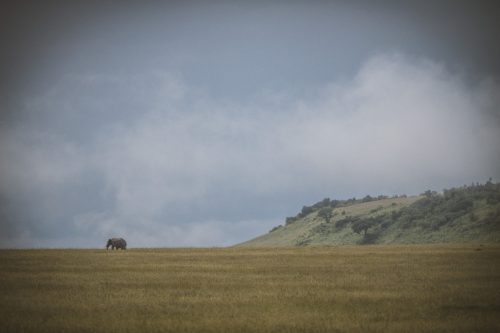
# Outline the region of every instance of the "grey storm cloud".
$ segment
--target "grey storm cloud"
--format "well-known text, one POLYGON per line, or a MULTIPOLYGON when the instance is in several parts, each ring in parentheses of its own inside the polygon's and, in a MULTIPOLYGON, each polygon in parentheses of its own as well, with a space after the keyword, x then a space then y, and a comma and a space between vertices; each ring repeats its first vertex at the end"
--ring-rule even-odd
POLYGON ((23 103, 24 121, 2 125, 0 135, 0 194, 2 198, 0 247, 104 246, 103 239, 113 235, 124 236, 134 246, 219 246, 235 244, 265 232, 299 210, 301 206, 327 197, 342 198, 372 194, 417 194, 429 188, 436 189, 500 177, 499 85, 493 78, 470 80, 431 59, 396 53, 381 53, 365 60, 354 75, 318 86, 310 96, 295 96, 286 91, 266 90, 245 101, 224 100, 212 97, 201 87, 188 83, 177 73, 163 72, 68 75, 23 103))

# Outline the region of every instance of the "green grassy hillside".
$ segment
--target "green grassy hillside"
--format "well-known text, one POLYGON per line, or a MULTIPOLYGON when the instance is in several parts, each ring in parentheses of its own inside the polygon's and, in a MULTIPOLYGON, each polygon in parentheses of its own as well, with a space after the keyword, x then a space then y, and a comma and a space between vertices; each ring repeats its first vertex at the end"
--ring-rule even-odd
POLYGON ((495 184, 490 181, 483 185, 479 184, 446 190, 441 193, 428 191, 418 196, 389 198, 382 196, 375 198, 368 196, 360 200, 353 199, 342 201, 325 199, 311 206, 305 206, 297 216, 286 218, 286 225, 276 227, 267 234, 238 245, 239 246, 295 246, 318 245, 391 244, 443 243, 454 242, 500 242, 500 184, 495 184))

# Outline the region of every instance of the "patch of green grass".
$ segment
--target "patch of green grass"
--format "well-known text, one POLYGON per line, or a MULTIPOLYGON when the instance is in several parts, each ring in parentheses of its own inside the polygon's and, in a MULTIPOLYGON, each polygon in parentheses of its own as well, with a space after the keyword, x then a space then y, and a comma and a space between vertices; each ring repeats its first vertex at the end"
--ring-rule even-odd
POLYGON ((294 221, 269 233, 243 243, 237 246, 308 246, 331 245, 403 244, 449 243, 500 243, 500 185, 489 181, 484 184, 477 184, 444 190, 442 194, 428 190, 419 196, 407 197, 378 198, 367 197, 360 200, 351 199, 340 203, 325 199, 311 206, 305 206, 297 216, 286 219, 294 221))
POLYGON ((367 332, 435 331, 443 332, 499 331, 500 293, 500 246, 432 245, 428 246, 393 246, 199 249, 135 249, 124 251, 80 250, 0 250, 0 331, 5 332, 293 332, 367 332))

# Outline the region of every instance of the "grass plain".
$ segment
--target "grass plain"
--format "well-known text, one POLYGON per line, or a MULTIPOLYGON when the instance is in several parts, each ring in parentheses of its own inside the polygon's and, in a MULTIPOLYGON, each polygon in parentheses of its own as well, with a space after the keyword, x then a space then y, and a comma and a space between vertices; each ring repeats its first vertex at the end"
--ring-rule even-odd
POLYGON ((296 332, 500 332, 500 245, 442 245, 393 245, 275 248, 155 249, 132 249, 125 251, 87 250, 0 250, 0 332, 296 332))

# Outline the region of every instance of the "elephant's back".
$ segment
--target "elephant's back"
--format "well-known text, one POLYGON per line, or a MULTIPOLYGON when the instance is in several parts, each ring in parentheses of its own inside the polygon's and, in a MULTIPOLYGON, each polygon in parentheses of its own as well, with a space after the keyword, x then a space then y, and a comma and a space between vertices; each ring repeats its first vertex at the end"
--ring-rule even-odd
POLYGON ((114 246, 121 245, 126 246, 127 243, 126 243, 125 239, 121 238, 112 238, 111 240, 112 244, 116 245, 114 246))

